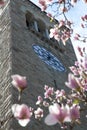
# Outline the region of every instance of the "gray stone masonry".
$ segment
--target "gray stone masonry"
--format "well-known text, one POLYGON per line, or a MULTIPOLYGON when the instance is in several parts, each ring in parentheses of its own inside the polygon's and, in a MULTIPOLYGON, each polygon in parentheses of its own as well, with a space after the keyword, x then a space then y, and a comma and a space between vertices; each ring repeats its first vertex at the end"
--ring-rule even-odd
MULTIPOLYGON (((31 2, 27 0, 10 0, 10 1, 7 7, 3 13, 0 17, 0 88, 0 117, 6 119, 10 114, 11 109, 10 109, 12 104, 17 102, 17 98, 18 94, 17 90, 11 85, 11 75, 14 74, 19 74, 27 77, 28 85, 22 96, 22 103, 24 103, 30 106, 35 107, 35 101, 37 100, 37 96, 43 94, 45 84, 52 87, 56 88, 54 81, 55 79, 57 86, 57 88, 62 89, 64 88, 67 92, 68 90, 67 86, 66 88, 64 82, 67 81, 67 76, 69 72, 69 66, 73 65, 76 59, 75 55, 70 39, 65 47, 61 44, 59 46, 59 43, 56 44, 50 40, 45 38, 40 34, 34 30, 30 29, 27 28, 26 23, 26 18, 25 16, 27 11, 31 12, 37 20, 41 19, 45 24, 47 29, 48 28, 54 25, 54 21, 52 24, 49 19, 44 12, 40 12, 42 11, 35 5, 31 2), (49 50, 62 62, 66 69, 66 72, 61 72, 54 70, 40 59, 34 51, 32 47, 33 44, 41 45, 42 46, 49 50)), ((52 126, 50 127, 45 125, 44 120, 40 121, 41 122, 36 121, 32 116, 32 118, 29 124, 24 128, 23 128, 18 124, 17 120, 13 119, 11 121, 7 120, 2 126, 2 130, 55 130, 61 130, 59 125, 52 126)), ((77 127, 73 130, 86 130, 85 120, 83 124, 77 128, 77 127)))
MULTIPOLYGON (((6 130, 9 130, 9 127, 10 123, 7 127, 6 123, 7 125, 8 120, 7 118, 10 114, 9 115, 12 102, 11 104, 12 95, 11 88, 12 88, 11 85, 11 81, 12 65, 12 58, 11 43, 11 19, 10 15, 9 6, 5 9, 0 17, 0 121, 1 119, 5 121, 6 120, 7 120, 3 125, 4 128, 6 126, 6 130)), ((5 128, 3 129, 5 130, 5 128)))

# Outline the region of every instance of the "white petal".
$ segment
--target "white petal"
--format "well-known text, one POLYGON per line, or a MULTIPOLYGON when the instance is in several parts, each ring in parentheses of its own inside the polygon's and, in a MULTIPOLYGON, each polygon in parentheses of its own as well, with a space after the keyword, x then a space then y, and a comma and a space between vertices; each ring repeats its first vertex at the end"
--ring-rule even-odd
POLYGON ((58 123, 58 121, 55 117, 54 115, 50 114, 46 116, 48 117, 45 118, 45 123, 48 125, 56 125, 54 124, 58 123))
POLYGON ((67 116, 64 120, 64 122, 71 122, 71 120, 70 116, 67 116))
POLYGON ((16 87, 17 86, 17 82, 14 80, 10 83, 12 83, 12 85, 16 87))
POLYGON ((12 110, 13 115, 17 109, 17 107, 21 106, 18 104, 13 104, 11 108, 12 110))
POLYGON ((53 34, 51 32, 49 35, 50 38, 53 38, 53 34))
POLYGON ((50 106, 49 107, 49 112, 52 114, 58 114, 60 110, 60 106, 56 103, 50 106))
POLYGON ((20 113, 21 105, 17 104, 13 104, 11 110, 12 108, 12 112, 15 118, 17 118, 18 117, 20 113))
POLYGON ((18 120, 18 123, 23 127, 25 127, 30 121, 30 119, 21 119, 23 120, 18 120))

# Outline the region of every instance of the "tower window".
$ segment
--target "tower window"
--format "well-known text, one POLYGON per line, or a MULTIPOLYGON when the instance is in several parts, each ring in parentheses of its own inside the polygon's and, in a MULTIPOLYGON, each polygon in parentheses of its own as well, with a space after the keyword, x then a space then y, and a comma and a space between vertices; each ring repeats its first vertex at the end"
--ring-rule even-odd
POLYGON ((29 29, 36 29, 34 30, 38 31, 37 22, 34 17, 33 14, 28 11, 27 10, 26 17, 26 25, 28 28, 29 29))
POLYGON ((44 37, 48 38, 48 36, 45 23, 41 20, 39 18, 38 23, 38 32, 40 32, 44 37))
POLYGON ((46 27, 45 23, 40 19, 36 19, 32 13, 28 11, 27 11, 25 16, 26 18, 26 25, 29 30, 34 30, 44 37, 44 38, 51 39, 49 37, 49 33, 47 28, 46 27))

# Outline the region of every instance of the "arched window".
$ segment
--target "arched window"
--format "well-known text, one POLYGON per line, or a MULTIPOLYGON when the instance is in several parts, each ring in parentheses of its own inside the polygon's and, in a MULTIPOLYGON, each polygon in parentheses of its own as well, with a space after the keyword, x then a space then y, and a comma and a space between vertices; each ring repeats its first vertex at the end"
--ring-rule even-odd
POLYGON ((40 32, 44 37, 48 38, 49 36, 48 31, 44 22, 40 19, 39 18, 37 22, 38 24, 38 32, 40 32))
POLYGON ((26 25, 28 28, 28 29, 37 31, 39 33, 46 38, 49 39, 49 33, 47 28, 46 27, 45 23, 40 19, 36 19, 32 13, 28 11, 27 11, 25 16, 26 18, 26 25))
POLYGON ((34 17, 34 16, 31 12, 27 11, 25 17, 26 15, 26 26, 30 29, 36 29, 34 30, 38 31, 37 22, 34 17))

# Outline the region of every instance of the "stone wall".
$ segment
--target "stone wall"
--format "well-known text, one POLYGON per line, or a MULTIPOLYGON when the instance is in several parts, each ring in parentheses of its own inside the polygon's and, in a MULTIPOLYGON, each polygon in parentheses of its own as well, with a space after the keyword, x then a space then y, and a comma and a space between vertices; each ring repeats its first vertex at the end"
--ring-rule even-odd
MULTIPOLYGON (((42 95, 44 90, 44 85, 46 84, 55 88, 54 80, 56 80, 57 87, 60 89, 64 88, 65 85, 64 84, 65 80, 67 80, 67 75, 69 71, 69 68, 67 67, 71 66, 76 58, 72 47, 71 48, 68 46, 72 46, 70 42, 66 47, 64 52, 61 52, 60 49, 64 49, 64 47, 62 48, 61 46, 57 45, 58 49, 55 49, 55 46, 54 41, 51 45, 51 40, 48 40, 44 38, 40 35, 38 35, 38 33, 28 29, 26 25, 26 17, 25 19, 26 12, 27 10, 33 13, 37 19, 40 19, 45 22, 45 23, 47 27, 51 25, 50 21, 49 23, 49 18, 47 18, 47 16, 41 12, 39 8, 38 8, 30 2, 30 3, 27 1, 21 2, 13 0, 11 3, 11 9, 12 29, 12 73, 14 74, 18 73, 18 74, 27 76, 28 84, 28 86, 26 90, 24 91, 22 99, 22 102, 27 104, 30 106, 35 107, 35 101, 37 100, 37 96, 40 95, 42 95), (35 53, 32 47, 33 44, 41 45, 45 47, 46 49, 51 51, 63 64, 66 68, 66 72, 59 72, 53 69, 42 61, 35 53), (73 57, 72 61, 71 58, 71 57, 73 57), (68 62, 67 60, 68 58, 68 62)), ((45 126, 44 121, 39 122, 32 119, 32 120, 28 125, 26 128, 22 128, 18 125, 17 120, 15 123, 13 122, 12 126, 14 130, 16 129, 19 130, 19 129, 24 130, 24 129, 35 130, 39 129, 43 130, 47 129, 46 130, 50 128, 50 130, 61 128, 57 125, 52 127, 45 126)), ((13 102, 16 102, 17 98, 17 92, 15 89, 13 92, 13 102)))
POLYGON ((8 5, 3 11, 2 15, 0 17, 0 120, 3 120, 4 121, 0 127, 0 130, 2 129, 3 130, 9 130, 9 126, 10 122, 8 121, 8 117, 10 114, 9 115, 11 108, 10 110, 11 106, 11 99, 12 95, 11 90, 11 80, 12 64, 12 60, 11 56, 12 58, 11 43, 11 20, 9 8, 9 3, 8 5))

